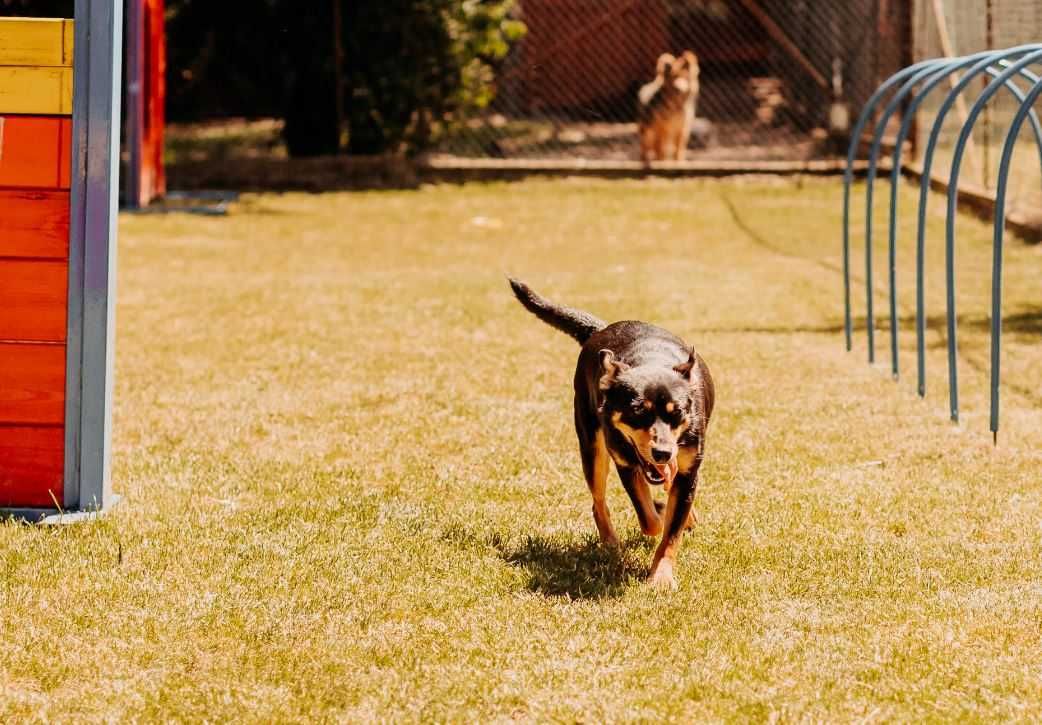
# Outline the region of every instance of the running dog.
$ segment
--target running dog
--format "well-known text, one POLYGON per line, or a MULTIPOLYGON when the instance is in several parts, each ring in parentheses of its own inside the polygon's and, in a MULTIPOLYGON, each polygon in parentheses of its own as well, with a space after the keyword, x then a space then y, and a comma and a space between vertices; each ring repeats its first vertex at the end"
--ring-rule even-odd
POLYGON ((699 63, 696 55, 690 51, 684 51, 678 59, 668 53, 661 54, 657 62, 656 78, 639 89, 638 97, 638 127, 641 160, 646 164, 653 160, 684 160, 694 120, 699 89, 699 63))
POLYGON ((508 280, 520 304, 544 322, 574 338, 582 345, 574 378, 574 416, 585 477, 593 499, 593 517, 603 544, 618 545, 606 501, 606 485, 611 460, 635 509, 643 534, 662 537, 652 563, 649 580, 655 587, 676 588, 675 560, 684 530, 693 523, 691 510, 715 396, 712 377, 704 361, 691 347, 666 330, 640 321, 624 321, 608 324, 585 312, 556 304, 544 298, 516 279, 508 280), (652 497, 651 486, 663 486, 669 496, 661 510, 652 497))

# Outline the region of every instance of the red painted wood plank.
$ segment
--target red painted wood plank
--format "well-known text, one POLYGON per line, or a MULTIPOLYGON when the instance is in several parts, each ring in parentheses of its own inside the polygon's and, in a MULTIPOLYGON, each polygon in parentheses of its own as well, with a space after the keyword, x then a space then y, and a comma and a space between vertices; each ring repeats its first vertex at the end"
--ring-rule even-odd
POLYGON ((149 152, 153 169, 153 175, 151 191, 154 197, 163 197, 167 191, 164 161, 164 151, 166 92, 166 67, 165 0, 149 0, 147 20, 148 48, 148 81, 147 104, 149 152))
POLYGON ((68 265, 66 261, 16 260, 0 260, 0 340, 64 342, 66 338, 68 271, 68 265))
POLYGON ((72 145, 72 122, 71 118, 63 118, 60 122, 58 160, 58 168, 59 188, 68 189, 71 187, 72 145))
MULTIPOLYGON (((64 119, 56 117, 2 116, 0 120, 0 187, 62 188, 63 179, 59 171, 62 155, 62 123, 64 119)), ((66 150, 65 157, 70 155, 66 150)))
POLYGON ((61 426, 36 427, 0 426, 0 507, 30 507, 53 508, 55 499, 61 506, 63 502, 64 431, 61 426))
POLYGON ((0 257, 26 257, 66 259, 68 254, 70 207, 69 191, 31 190, 0 190, 0 257))
POLYGON ((65 374, 65 345, 45 345, 0 343, 0 424, 64 424, 65 374))

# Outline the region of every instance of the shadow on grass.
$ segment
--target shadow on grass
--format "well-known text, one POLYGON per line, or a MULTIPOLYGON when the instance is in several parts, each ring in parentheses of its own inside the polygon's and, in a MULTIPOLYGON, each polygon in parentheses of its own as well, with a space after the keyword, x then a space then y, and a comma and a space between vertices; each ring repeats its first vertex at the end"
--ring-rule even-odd
POLYGON ((520 546, 513 548, 498 546, 500 555, 508 564, 524 569, 529 576, 528 589, 549 596, 567 596, 573 599, 595 599, 621 596, 630 587, 643 581, 647 574, 653 541, 638 534, 625 539, 618 547, 604 546, 594 537, 575 540, 541 536, 527 537, 520 546))

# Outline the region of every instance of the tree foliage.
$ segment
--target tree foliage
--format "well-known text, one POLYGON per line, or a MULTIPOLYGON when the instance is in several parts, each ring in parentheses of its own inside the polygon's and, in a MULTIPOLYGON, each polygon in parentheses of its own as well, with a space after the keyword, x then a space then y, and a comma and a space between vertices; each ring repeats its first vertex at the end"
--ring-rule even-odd
POLYGON ((525 28, 511 13, 514 0, 340 0, 342 67, 342 104, 346 128, 338 128, 334 8, 338 0, 318 0, 308 4, 305 13, 297 0, 223 0, 219 4, 200 0, 168 0, 170 117, 188 119, 236 115, 282 115, 286 120, 285 136, 292 155, 313 155, 338 152, 346 133, 347 149, 354 154, 421 150, 444 129, 468 113, 486 106, 495 95, 495 69, 525 28))
POLYGON ((494 97, 494 70, 525 29, 520 22, 510 17, 511 0, 386 0, 380 3, 351 3, 345 21, 349 140, 350 151, 358 153, 375 153, 391 150, 424 148, 441 129, 463 114, 486 106, 494 97))

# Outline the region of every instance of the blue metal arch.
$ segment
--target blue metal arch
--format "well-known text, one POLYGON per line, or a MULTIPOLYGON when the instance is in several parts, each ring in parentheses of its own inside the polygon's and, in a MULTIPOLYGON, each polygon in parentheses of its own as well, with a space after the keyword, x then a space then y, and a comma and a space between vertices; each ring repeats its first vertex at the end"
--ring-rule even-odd
MULTIPOLYGON (((948 76, 986 56, 1003 56, 1003 52, 989 51, 954 60, 932 74, 909 104, 903 117, 896 139, 892 160, 888 241, 890 280, 890 308, 892 373, 896 378, 899 374, 896 286, 896 222, 903 144, 909 133, 918 109, 932 91, 948 76)), ((916 264, 916 291, 917 386, 920 397, 925 396, 925 324, 924 275, 925 253, 924 235, 920 233, 917 239, 916 264)), ((1036 113, 1032 110, 1030 117, 1033 132, 1042 166, 1042 126, 1036 113)), ((1022 102, 1026 94, 1010 79, 1004 84, 1016 98, 1022 102)), ((1023 68, 1019 73, 1032 83, 1037 82, 1040 77, 1023 68)), ((989 65, 984 71, 993 77, 999 77, 1001 71, 989 65)), ((999 59, 998 66, 1008 65, 1008 61, 999 59)), ((867 235, 865 240, 871 244, 871 236, 867 235)), ((870 185, 875 175, 870 172, 870 185)))
POLYGON ((849 242, 850 191, 853 180, 853 169, 857 148, 860 142, 861 135, 871 115, 888 90, 933 61, 922 61, 895 73, 880 86, 865 104, 852 132, 848 150, 846 168, 844 176, 843 220, 843 239, 842 243, 843 257, 845 320, 844 324, 846 345, 848 351, 852 349, 852 336, 849 265, 849 242))
MULTIPOLYGON (((947 210, 946 249, 946 284, 950 415, 952 420, 957 422, 959 418, 958 405, 958 377, 956 353, 957 347, 957 335, 954 262, 955 218, 958 199, 958 181, 962 158, 975 121, 990 98, 1011 78, 1028 65, 1042 60, 1042 50, 1037 50, 1026 55, 1013 63, 988 84, 971 108, 967 120, 964 124, 954 150, 949 181, 947 210)), ((950 94, 951 100, 984 68, 978 68, 979 64, 971 69, 950 94)), ((942 119, 943 115, 939 111, 938 120, 942 119)), ((924 183, 930 183, 924 174, 924 183)))
POLYGON ((923 63, 923 67, 913 74, 904 83, 894 94, 882 112, 875 128, 869 154, 866 184, 865 255, 866 290, 866 323, 868 358, 870 364, 875 362, 874 323, 874 305, 873 294, 874 282, 872 257, 873 209, 874 183, 883 135, 891 117, 911 90, 924 79, 937 72, 937 68, 946 69, 954 62, 947 59, 934 59, 923 63))
POLYGON ((1005 142, 1000 163, 996 192, 996 202, 993 239, 992 298, 991 321, 990 428, 996 441, 999 427, 1000 397, 999 384, 1001 340, 1001 312, 1003 245, 1005 225, 1005 206, 1010 168, 1015 145, 1025 118, 1033 112, 1033 105, 1042 93, 1042 81, 1037 81, 1029 92, 1011 123, 1005 142))

